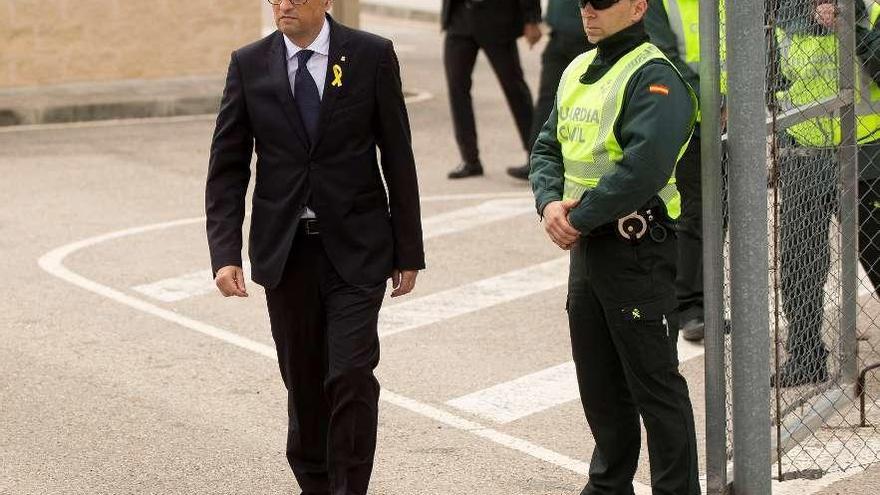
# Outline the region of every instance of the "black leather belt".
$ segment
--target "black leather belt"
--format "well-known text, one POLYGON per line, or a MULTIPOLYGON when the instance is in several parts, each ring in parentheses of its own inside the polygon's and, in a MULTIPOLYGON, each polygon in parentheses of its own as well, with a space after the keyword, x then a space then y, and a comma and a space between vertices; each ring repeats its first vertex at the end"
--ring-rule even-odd
POLYGON ((305 235, 318 235, 320 232, 318 223, 317 219, 311 218, 313 219, 300 219, 298 226, 298 230, 305 235))

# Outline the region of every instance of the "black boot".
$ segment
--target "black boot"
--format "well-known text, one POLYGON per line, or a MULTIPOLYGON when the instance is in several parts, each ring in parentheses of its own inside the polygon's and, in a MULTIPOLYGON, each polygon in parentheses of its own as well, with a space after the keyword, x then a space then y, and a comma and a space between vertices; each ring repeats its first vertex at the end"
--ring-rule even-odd
POLYGON ((778 386, 784 388, 827 382, 829 378, 827 363, 828 352, 824 349, 820 349, 815 351, 789 356, 785 363, 781 365, 778 377, 774 374, 771 378, 771 386, 778 386))
POLYGON ((507 167, 507 174, 512 177, 523 180, 528 180, 530 170, 530 166, 527 162, 525 165, 514 167, 507 167))
POLYGON ((456 179, 479 176, 483 176, 483 168, 480 162, 472 163, 463 162, 454 169, 448 173, 448 179, 456 179))

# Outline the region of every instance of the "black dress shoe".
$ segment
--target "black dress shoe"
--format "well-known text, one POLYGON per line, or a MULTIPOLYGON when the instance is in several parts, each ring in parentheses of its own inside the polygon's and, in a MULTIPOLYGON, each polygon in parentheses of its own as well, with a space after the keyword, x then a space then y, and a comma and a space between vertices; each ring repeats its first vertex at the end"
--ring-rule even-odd
POLYGON ((529 163, 521 166, 515 167, 507 167, 507 174, 512 177, 523 180, 528 180, 529 177, 530 167, 529 163))
POLYGON ((704 339, 705 322, 700 318, 695 318, 689 320, 683 324, 680 330, 680 333, 685 340, 692 341, 698 341, 704 339))
MULTIPOLYGON (((705 326, 704 321, 700 318, 694 318, 684 323, 680 329, 680 334, 685 340, 692 341, 696 341, 703 340, 705 336, 705 326)), ((731 332, 731 322, 729 319, 725 319, 723 325, 723 331, 725 335, 729 335, 731 332)))
POLYGON ((448 173, 448 179, 458 179, 470 177, 481 176, 483 175, 483 166, 479 163, 474 164, 463 162, 454 169, 448 173))
POLYGON ((827 352, 818 353, 808 358, 794 358, 790 357, 780 368, 779 375, 771 375, 771 387, 778 386, 782 388, 787 388, 810 384, 816 384, 826 382, 830 379, 826 362, 827 352))

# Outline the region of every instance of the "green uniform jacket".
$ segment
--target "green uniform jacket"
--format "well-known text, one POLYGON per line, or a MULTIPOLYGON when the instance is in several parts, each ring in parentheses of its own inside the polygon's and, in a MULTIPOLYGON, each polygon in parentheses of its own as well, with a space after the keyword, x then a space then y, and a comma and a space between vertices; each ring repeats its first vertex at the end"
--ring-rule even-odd
MULTIPOLYGON (((648 9, 645 15, 644 22, 646 30, 653 44, 659 48, 678 70, 684 79, 693 89, 699 100, 700 94, 700 76, 684 60, 684 54, 679 53, 678 41, 676 35, 669 24, 669 20, 662 1, 656 0, 648 2, 648 9)), ((698 139, 700 135, 699 122, 694 130, 694 137, 698 139)))
POLYGON ((662 1, 658 0, 648 2, 648 9, 645 15, 644 22, 646 30, 653 44, 658 47, 675 66, 685 80, 695 91, 699 97, 700 83, 699 74, 693 70, 683 59, 684 54, 679 53, 677 37, 671 27, 662 1))
MULTIPOLYGON (((585 193, 579 205, 570 212, 569 220, 584 236, 597 227, 616 220, 646 205, 665 186, 672 175, 681 148, 691 135, 694 106, 685 83, 673 67, 666 61, 656 60, 648 63, 638 70, 627 84, 622 109, 614 128, 615 135, 625 154, 613 172, 605 175, 595 188, 585 193), (668 96, 650 92, 649 85, 665 85, 669 89, 668 96)), ((557 138, 557 111, 555 107, 543 127, 532 151, 530 180, 536 199, 537 210, 540 215, 549 202, 561 200, 563 192, 564 170, 560 144, 557 138)), ((622 56, 648 39, 641 22, 600 42, 596 59, 581 78, 582 83, 596 81, 622 56)))

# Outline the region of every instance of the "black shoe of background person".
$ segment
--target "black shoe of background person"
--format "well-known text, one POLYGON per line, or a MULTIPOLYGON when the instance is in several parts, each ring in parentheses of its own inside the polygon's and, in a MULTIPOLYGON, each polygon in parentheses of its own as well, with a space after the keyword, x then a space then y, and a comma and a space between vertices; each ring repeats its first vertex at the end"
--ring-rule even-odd
MULTIPOLYGON (((692 341, 698 341, 704 339, 705 335, 705 325, 703 320, 699 318, 694 318, 684 323, 684 324, 680 329, 680 334, 685 340, 692 341)), ((725 336, 731 334, 731 323, 729 319, 725 319, 723 328, 725 336)))
POLYGON ((458 179, 470 177, 483 176, 483 168, 480 162, 474 164, 463 162, 454 169, 448 173, 448 179, 458 179))
POLYGON ((704 339, 704 333, 705 325, 703 320, 699 318, 694 318, 685 322, 680 329, 680 334, 685 340, 692 341, 698 341, 704 339))
POLYGON ((522 166, 510 167, 507 168, 507 174, 514 178, 528 181, 530 169, 530 165, 528 163, 522 166))
POLYGON ((803 385, 827 382, 829 378, 827 363, 827 350, 809 357, 801 358, 789 357, 785 363, 780 367, 779 376, 775 374, 771 376, 771 387, 777 386, 784 388, 794 387, 803 385))

